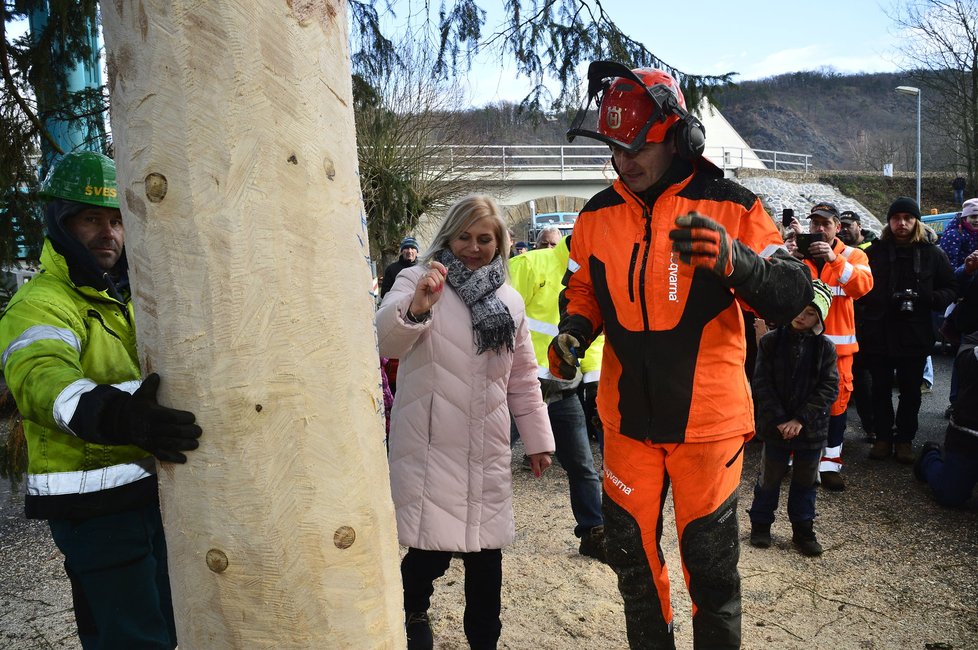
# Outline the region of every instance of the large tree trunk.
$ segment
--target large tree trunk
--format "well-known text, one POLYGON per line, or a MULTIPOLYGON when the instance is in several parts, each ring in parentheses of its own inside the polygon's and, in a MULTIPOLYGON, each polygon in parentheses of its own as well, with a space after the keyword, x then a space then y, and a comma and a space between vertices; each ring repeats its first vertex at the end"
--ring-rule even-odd
POLYGON ((364 648, 404 646, 397 548, 386 464, 366 233, 358 186, 345 3, 340 0, 257 2, 253 0, 117 0, 102 3, 111 96, 113 132, 136 308, 140 358, 144 371, 162 373, 162 403, 195 411, 205 434, 186 466, 161 466, 161 490, 180 648, 364 648))

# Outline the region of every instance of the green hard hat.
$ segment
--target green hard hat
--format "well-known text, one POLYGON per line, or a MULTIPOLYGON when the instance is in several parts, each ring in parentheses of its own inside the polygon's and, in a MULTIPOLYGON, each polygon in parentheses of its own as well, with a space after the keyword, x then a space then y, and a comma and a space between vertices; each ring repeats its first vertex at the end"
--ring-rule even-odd
POLYGON ((116 181, 116 170, 113 160, 102 154, 90 151, 79 151, 66 154, 50 171, 42 184, 39 195, 46 200, 61 199, 108 208, 119 208, 118 193, 116 181))

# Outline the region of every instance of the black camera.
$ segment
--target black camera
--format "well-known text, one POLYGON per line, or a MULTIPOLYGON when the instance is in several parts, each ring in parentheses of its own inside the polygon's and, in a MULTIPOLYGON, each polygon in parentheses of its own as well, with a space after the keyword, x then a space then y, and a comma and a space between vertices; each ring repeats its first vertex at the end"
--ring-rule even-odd
POLYGON ((895 292, 893 295, 893 300, 899 304, 899 311, 902 313, 912 313, 914 310, 914 301, 919 297, 917 292, 911 289, 903 289, 905 290, 895 292))

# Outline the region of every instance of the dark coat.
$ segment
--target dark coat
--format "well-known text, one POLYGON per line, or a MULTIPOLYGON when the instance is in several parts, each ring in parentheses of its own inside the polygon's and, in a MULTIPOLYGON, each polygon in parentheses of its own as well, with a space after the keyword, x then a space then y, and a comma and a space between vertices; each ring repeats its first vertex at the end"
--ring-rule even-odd
POLYGON ((945 444, 948 449, 972 458, 978 458, 978 437, 974 433, 978 428, 978 355, 975 350, 978 343, 978 331, 963 338, 955 363, 958 379, 958 394, 953 406, 952 423, 947 430, 945 444))
POLYGON ((383 273, 380 293, 381 299, 390 291, 398 274, 403 270, 416 265, 418 261, 410 262, 406 262, 403 258, 399 257, 396 261, 387 266, 383 273))
POLYGON ((965 272, 956 273, 960 300, 951 316, 955 329, 962 337, 978 331, 978 278, 965 272))
POLYGON ((751 384, 755 409, 756 433, 765 443, 792 449, 817 449, 823 446, 827 439, 830 407, 838 395, 837 357, 834 344, 823 335, 815 335, 809 332, 799 333, 789 326, 780 327, 764 335, 759 342, 754 374, 751 384), (786 441, 776 427, 796 417, 803 425, 802 432, 795 438, 786 441))
POLYGON ((899 246, 891 239, 880 239, 866 250, 874 280, 873 289, 860 299, 860 320, 857 333, 860 352, 867 354, 877 354, 896 357, 917 357, 931 354, 936 338, 931 311, 942 311, 955 299, 956 287, 952 268, 945 253, 936 245, 923 242, 899 246), (904 300, 894 297, 908 289, 916 294, 916 298, 906 298, 913 307, 909 312, 901 309, 904 300))

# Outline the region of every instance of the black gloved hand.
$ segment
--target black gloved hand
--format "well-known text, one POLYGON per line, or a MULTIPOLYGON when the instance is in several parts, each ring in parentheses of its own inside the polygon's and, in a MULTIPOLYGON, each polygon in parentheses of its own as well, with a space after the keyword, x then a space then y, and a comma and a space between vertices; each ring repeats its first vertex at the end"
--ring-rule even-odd
POLYGON ((99 421, 99 435, 111 444, 132 444, 149 452, 161 461, 183 463, 187 461, 185 454, 179 452, 199 448, 198 439, 203 432, 195 422, 194 413, 164 407, 157 403, 156 396, 160 382, 159 374, 153 373, 148 375, 133 395, 122 391, 105 402, 99 421))
POLYGON ((736 262, 736 254, 732 239, 721 224, 707 217, 694 212, 675 218, 676 228, 669 232, 669 236, 673 243, 671 248, 678 254, 681 261, 687 264, 707 268, 723 278, 729 277, 733 272, 736 262))

